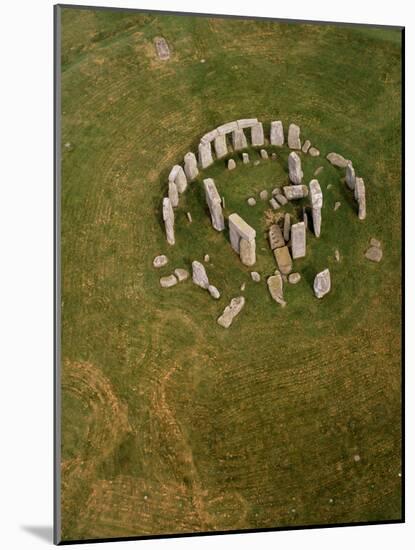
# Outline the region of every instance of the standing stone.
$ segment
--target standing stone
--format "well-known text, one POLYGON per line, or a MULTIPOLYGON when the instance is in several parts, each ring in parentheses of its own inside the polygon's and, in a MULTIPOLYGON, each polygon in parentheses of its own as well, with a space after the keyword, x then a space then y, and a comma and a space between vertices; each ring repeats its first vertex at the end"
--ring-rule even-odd
POLYGON ((245 304, 245 298, 242 296, 238 296, 240 297, 233 298, 230 303, 225 309, 222 314, 217 320, 218 324, 225 328, 229 328, 232 323, 234 319, 241 311, 245 304))
POLYGON ((208 287, 208 291, 211 296, 215 299, 219 299, 220 297, 220 293, 218 289, 213 285, 209 285, 208 287))
POLYGON ((193 180, 198 176, 199 172, 197 164, 197 160, 195 154, 192 152, 188 152, 184 157, 184 169, 186 176, 190 182, 191 181, 193 180))
POLYGON ((240 258, 242 263, 247 266, 251 266, 255 264, 256 260, 256 246, 255 239, 249 240, 241 238, 239 245, 240 249, 240 258))
POLYGON ((356 176, 354 194, 355 192, 355 198, 358 204, 358 216, 360 220, 364 220, 366 217, 366 203, 365 190, 365 186, 363 178, 357 177, 356 176))
POLYGON ((312 210, 312 215, 314 232, 316 237, 319 237, 321 232, 321 211, 323 204, 323 196, 321 188, 319 183, 317 179, 311 180, 309 185, 310 189, 310 193, 312 210))
POLYGON ((165 38, 163 37, 155 37, 154 39, 154 43, 157 55, 158 55, 159 59, 165 61, 169 59, 170 57, 170 52, 168 44, 165 38))
POLYGON ((295 259, 305 257, 306 253, 306 230, 304 222, 299 222, 292 225, 291 228, 291 238, 292 258, 295 259))
POLYGON ((174 182, 170 181, 168 183, 168 197, 170 200, 171 204, 175 209, 179 204, 179 197, 178 193, 177 186, 174 182))
POLYGON ((262 190, 259 194, 260 199, 264 201, 268 199, 268 191, 266 190, 262 190))
POLYGON ((186 175, 183 169, 180 165, 175 165, 170 172, 168 179, 168 180, 173 182, 176 184, 178 192, 182 193, 186 190, 187 186, 187 180, 186 175))
POLYGON ((308 217, 306 207, 303 207, 302 211, 303 217, 303 221, 305 225, 305 228, 307 231, 308 227, 308 217))
POLYGON ((226 137, 226 135, 218 135, 214 140, 214 145, 216 156, 219 159, 227 155, 228 153, 226 137))
POLYGON ((290 238, 291 221, 291 217, 289 213, 285 213, 284 218, 284 222, 283 235, 285 242, 288 242, 290 238))
POLYGON ((271 297, 278 303, 284 307, 286 303, 283 296, 283 282, 281 274, 277 270, 273 276, 268 277, 267 282, 268 287, 271 297))
POLYGON ((233 249, 239 254, 241 253, 240 242, 243 240, 247 241, 250 245, 244 244, 244 251, 243 249, 244 259, 251 263, 244 265, 252 265, 251 262, 255 255, 255 243, 256 231, 250 226, 237 214, 233 213, 228 218, 230 242, 233 249))
POLYGON ((351 161, 346 159, 341 155, 337 153, 333 152, 330 152, 326 157, 329 162, 333 165, 341 168, 345 168, 351 161))
POLYGON ((248 164, 250 161, 248 153, 242 153, 243 164, 248 164))
POLYGON ((334 252, 335 258, 335 259, 338 263, 340 260, 340 253, 338 249, 335 249, 335 254, 334 252))
POLYGON ((284 275, 288 275, 292 270, 292 261, 288 246, 283 246, 274 250, 274 254, 278 267, 279 271, 284 275))
POLYGON ((284 186, 283 189, 285 195, 288 200, 296 200, 304 198, 308 196, 308 190, 307 186, 303 185, 291 185, 289 186, 284 186))
POLYGON ((317 148, 312 146, 308 151, 308 154, 313 157, 317 157, 320 156, 320 152, 317 148))
POLYGON ((341 206, 341 202, 340 201, 336 201, 334 205, 334 211, 337 211, 340 207, 341 206))
POLYGON ((213 179, 212 178, 208 178, 203 180, 204 187, 205 191, 205 197, 211 214, 212 226, 218 231, 223 231, 225 227, 220 195, 219 194, 213 179))
POLYGON ((264 134, 263 127, 262 123, 259 122, 257 123, 251 127, 251 140, 252 146, 260 146, 264 145, 264 134))
POLYGON ((301 168, 301 160, 297 153, 291 152, 288 157, 289 178, 292 183, 297 185, 301 184, 303 176, 303 172, 301 168))
POLYGON ((366 259, 367 259, 373 262, 380 262, 383 256, 383 253, 381 248, 376 246, 371 246, 366 250, 365 255, 366 259))
POLYGON ((232 170, 236 168, 236 163, 234 159, 229 159, 227 165, 228 170, 232 170))
POLYGON ((205 263, 209 263, 210 261, 210 256, 207 254, 205 254, 204 257, 204 261, 205 263))
POLYGON ((163 267, 168 263, 168 259, 166 255, 159 255, 155 257, 153 261, 153 265, 155 268, 159 268, 163 267))
POLYGON ((222 207, 223 209, 226 208, 225 198, 226 197, 222 196, 222 207))
POLYGON ((202 168, 202 169, 206 168, 212 164, 213 162, 212 152, 211 148, 211 144, 210 142, 204 143, 205 142, 200 142, 198 148, 199 159, 199 163, 202 168))
POLYGON ((292 149, 301 149, 300 132, 300 127, 293 123, 289 125, 288 136, 288 147, 292 149))
POLYGON ((272 160, 277 160, 277 155, 274 151, 271 155, 272 160))
POLYGON ((271 250, 274 250, 281 247, 285 246, 285 243, 283 235, 281 229, 278 224, 272 224, 269 229, 268 234, 269 241, 271 250))
POLYGON ((330 273, 329 269, 326 269, 316 275, 314 281, 314 285, 313 285, 315 296, 320 299, 326 295, 330 291, 331 287, 331 280, 330 273))
POLYGON ((204 289, 208 289, 209 285, 209 280, 205 268, 202 263, 193 260, 192 265, 192 279, 194 283, 204 289))
POLYGON ((174 213, 172 205, 169 198, 163 198, 162 211, 163 218, 165 225, 166 234, 167 242, 171 245, 175 245, 174 222, 174 213))
POLYGON ((299 272, 298 274, 297 272, 295 273, 291 273, 288 277, 288 282, 291 284, 296 284, 301 280, 301 276, 299 272))
POLYGON ((355 171, 351 162, 349 162, 346 167, 346 183, 350 190, 354 190, 355 188, 355 184, 356 180, 355 171))
POLYGON ((272 121, 271 124, 270 137, 270 141, 271 145, 280 146, 284 145, 284 139, 283 126, 281 121, 272 121))
POLYGON ((247 202, 249 206, 255 206, 256 204, 256 199, 252 197, 251 197, 247 199, 247 202))
POLYGON ((302 147, 302 151, 305 153, 307 153, 311 146, 311 144, 310 140, 306 140, 303 145, 302 147))
POLYGON ((252 272, 251 273, 251 277, 254 282, 260 282, 261 278, 260 274, 258 272, 254 271, 252 272))
POLYGON ((232 133, 232 139, 233 147, 235 151, 247 148, 247 140, 245 135, 243 129, 236 128, 232 133))
POLYGON ((260 152, 261 157, 263 160, 267 160, 269 157, 268 158, 268 153, 265 149, 261 149, 260 152))

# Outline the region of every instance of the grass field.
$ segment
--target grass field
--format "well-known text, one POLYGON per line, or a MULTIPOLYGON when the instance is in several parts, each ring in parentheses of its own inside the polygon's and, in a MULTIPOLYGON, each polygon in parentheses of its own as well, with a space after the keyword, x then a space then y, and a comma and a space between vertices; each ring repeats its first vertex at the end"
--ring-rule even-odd
MULTIPOLYGON (((401 76, 400 31, 213 18, 66 9, 62 13, 62 447, 62 536, 63 540, 401 519, 401 509, 401 76), (318 240, 308 231, 307 257, 294 263, 303 278, 297 286, 285 285, 286 308, 272 302, 264 280, 276 267, 265 237, 268 204, 260 201, 251 209, 245 199, 287 181, 285 147, 278 151, 278 160, 242 166, 230 173, 219 160, 190 185, 176 214, 176 246, 166 244, 160 209, 170 168, 193 150, 204 133, 225 122, 254 115, 264 122, 267 135, 271 119, 297 123, 306 137, 321 150, 321 158, 302 157, 306 184, 318 166, 325 166, 319 179, 324 193, 322 236, 318 240), (257 229, 257 265, 263 281, 256 285, 229 246, 226 235, 212 231, 200 179, 212 176, 226 201, 226 216, 235 210, 257 229), (211 258, 206 271, 223 296, 216 302, 189 280, 169 289, 160 289, 158 278, 209 253, 211 258), (366 180, 368 217, 360 223, 352 200, 342 180, 344 174, 323 159, 332 150, 352 159, 357 173, 366 180), (215 320, 246 281, 246 306, 229 330, 222 329, 215 320), (322 300, 314 298, 311 285, 316 272, 330 267, 333 291, 322 300), (382 240, 384 256, 380 264, 369 263, 363 255, 372 236, 382 240), (157 60, 153 43, 154 36, 165 36, 173 53, 169 62, 157 60), (166 253, 170 263, 159 271, 151 266, 155 254, 166 253), (340 249, 341 262, 334 261, 334 249, 340 249), (184 213, 190 210, 194 221, 190 226, 184 213), (334 213, 333 206, 338 199, 343 205, 334 213)), ((288 209, 297 216, 299 205, 288 209)), ((260 157, 251 149, 251 160, 260 157)))

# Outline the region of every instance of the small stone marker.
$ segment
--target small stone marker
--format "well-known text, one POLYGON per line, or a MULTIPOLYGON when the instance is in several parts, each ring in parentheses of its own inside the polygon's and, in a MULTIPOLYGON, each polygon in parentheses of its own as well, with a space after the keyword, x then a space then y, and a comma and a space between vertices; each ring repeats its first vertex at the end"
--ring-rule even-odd
POLYGON ((308 190, 307 186, 303 185, 291 185, 289 186, 284 186, 283 189, 285 196, 288 200, 296 200, 304 198, 308 196, 308 190))
POLYGON ((234 319, 241 311, 245 304, 245 298, 242 296, 238 296, 240 297, 233 298, 230 303, 225 309, 222 314, 217 320, 218 324, 225 328, 229 328, 232 323, 234 319))
POLYGON ((314 232, 317 239, 320 235, 321 231, 321 211, 323 204, 323 196, 321 188, 319 183, 317 179, 311 180, 309 185, 310 189, 310 193, 312 210, 312 215, 314 232))
POLYGON ((358 204, 358 216, 360 220, 364 220, 366 217, 366 205, 365 186, 363 178, 356 177, 355 183, 355 187, 354 192, 355 198, 358 204))
POLYGON ((280 272, 284 275, 288 275, 292 270, 292 261, 291 256, 289 250, 287 246, 283 246, 274 250, 274 255, 280 272))
POLYGON ((340 208, 341 204, 341 202, 337 201, 336 201, 334 205, 334 211, 336 211, 340 208))
POLYGON ((259 194, 260 199, 264 201, 266 201, 268 198, 268 191, 266 190, 262 190, 259 194))
POLYGON ((212 226, 218 231, 223 231, 225 228, 224 218, 222 208, 221 199, 213 179, 212 178, 208 178, 203 180, 206 201, 208 205, 211 217, 212 226))
POLYGON ((204 289, 207 289, 209 286, 209 282, 207 274, 205 268, 201 263, 197 261, 192 261, 192 279, 194 283, 204 289))
POLYGON ((330 273, 329 269, 326 269, 316 275, 314 281, 314 285, 313 285, 315 296, 320 299, 324 297, 331 289, 331 282, 330 273))
POLYGON ((234 170, 236 167, 236 163, 234 159, 229 159, 227 165, 228 170, 234 170))
POLYGON ((251 140, 252 146, 260 146, 264 145, 264 134, 263 127, 262 123, 258 122, 256 124, 251 127, 251 140))
POLYGON ((291 236, 292 258, 295 259, 305 257, 306 253, 306 230, 304 222, 299 222, 292 225, 291 228, 291 236))
POLYGON ((169 47, 165 38, 161 37, 155 37, 154 39, 154 43, 156 50, 157 56, 158 54, 159 59, 164 61, 169 59, 170 57, 170 52, 169 47))
POLYGON ((226 197, 222 196, 222 208, 226 208, 226 205, 225 198, 226 197))
POLYGON ((346 167, 346 183, 350 190, 354 190, 355 188, 355 184, 356 180, 355 171, 351 162, 349 162, 346 167))
POLYGON ((304 143, 302 147, 302 151, 305 153, 307 153, 311 146, 311 144, 310 140, 307 139, 304 143))
POLYGON ((335 256, 336 261, 339 262, 340 260, 340 253, 338 249, 336 249, 334 254, 335 256))
POLYGON ((260 161, 259 160, 255 160, 253 164, 254 166, 258 166, 260 163, 260 161))
POLYGON ((195 154, 192 152, 188 152, 184 157, 184 168, 185 174, 189 181, 193 180, 198 176, 199 172, 197 164, 197 160, 195 154))
POLYGON ((153 261, 153 267, 158 268, 164 267, 168 263, 168 259, 166 255, 159 255, 155 257, 153 261))
POLYGON ((260 274, 258 272, 254 271, 252 272, 251 273, 251 277, 254 282, 260 282, 261 278, 260 274))
POLYGON ((289 213, 285 213, 284 218, 284 222, 283 235, 285 242, 288 242, 290 238, 291 221, 291 217, 289 213))
POLYGON ((172 274, 171 275, 162 277, 160 279, 160 283, 161 287, 166 288, 168 288, 176 285, 178 281, 176 277, 172 274))
POLYGON ((337 153, 333 152, 330 152, 326 157, 329 162, 333 165, 341 168, 345 168, 351 161, 346 159, 341 155, 337 153))
POLYGON ((303 207, 302 211, 303 217, 303 221, 305 225, 305 228, 307 231, 308 227, 308 218, 307 211, 306 207, 303 207))
POLYGON ((301 276, 300 273, 296 272, 295 273, 291 273, 288 277, 288 282, 291 284, 296 284, 301 280, 301 276))
POLYGON ((317 148, 312 146, 308 151, 308 154, 313 157, 315 157, 320 156, 320 152, 317 148))
POLYGON ((180 268, 176 268, 174 271, 174 275, 176 276, 179 282, 181 282, 189 278, 189 273, 186 269, 180 268))
POLYGON ((181 194, 187 189, 187 178, 185 173, 183 169, 180 165, 174 165, 169 174, 168 180, 173 182, 176 184, 178 192, 181 194))
POLYGON ((269 201, 270 206, 274 209, 272 210, 276 210, 280 208, 280 205, 275 198, 271 198, 269 201))
POLYGON ((189 223, 192 223, 192 217, 190 212, 187 212, 187 215, 186 213, 189 223))
POLYGON ((381 243, 378 239, 374 238, 371 238, 370 241, 370 245, 376 247, 381 248, 381 243))
POLYGON ((286 303, 283 296, 283 282, 281 274, 277 270, 273 276, 268 277, 267 281, 267 285, 271 296, 275 301, 284 307, 286 303))
POLYGON ((209 263, 210 262, 210 258, 209 254, 205 254, 204 257, 204 261, 205 263, 209 263))
POLYGON ((271 145, 280 146, 284 145, 284 139, 283 126, 281 121, 272 121, 271 124, 270 137, 270 141, 271 145))
POLYGON ((249 164, 250 160, 249 158, 249 154, 245 152, 241 154, 243 155, 242 156, 243 164, 249 164))
POLYGON ((215 299, 219 299, 220 297, 220 293, 218 289, 213 285, 209 285, 208 287, 208 291, 211 296, 215 299))
POLYGON ((277 155, 274 151, 271 155, 271 159, 274 160, 276 160, 277 159, 277 155))
POLYGON ((214 142, 214 147, 216 155, 218 159, 222 158, 228 154, 228 150, 227 146, 226 135, 219 135, 215 137, 214 142))
POLYGON ((248 198, 247 201, 248 205, 253 206, 257 205, 256 204, 256 199, 252 197, 248 198))
POLYGON ((167 241, 170 245, 175 245, 174 222, 174 213, 169 197, 163 198, 162 209, 163 220, 165 224, 165 228, 167 241))
POLYGON ((289 126, 288 135, 288 147, 291 149, 301 149, 300 132, 300 127, 295 124, 291 123, 289 126))
POLYGON ((381 248, 376 246, 371 246, 366 250, 365 254, 365 258, 373 262, 377 262, 377 263, 381 261, 383 256, 383 253, 381 248))
POLYGON ((291 152, 288 157, 289 178, 292 183, 297 185, 301 184, 303 176, 303 172, 301 168, 301 160, 298 154, 294 152, 291 152))
POLYGON ((245 291, 246 285, 245 281, 243 284, 242 282, 240 289, 242 292, 245 291))
POLYGON ((282 206, 286 205, 288 202, 287 198, 283 195, 279 193, 278 194, 274 196, 282 206))
POLYGON ((260 152, 261 158, 264 160, 268 160, 269 156, 268 158, 268 153, 265 149, 261 149, 260 152))
POLYGON ((280 226, 277 224, 272 224, 269 229, 268 234, 269 241, 271 250, 274 250, 278 248, 283 247, 285 246, 285 242, 280 226))

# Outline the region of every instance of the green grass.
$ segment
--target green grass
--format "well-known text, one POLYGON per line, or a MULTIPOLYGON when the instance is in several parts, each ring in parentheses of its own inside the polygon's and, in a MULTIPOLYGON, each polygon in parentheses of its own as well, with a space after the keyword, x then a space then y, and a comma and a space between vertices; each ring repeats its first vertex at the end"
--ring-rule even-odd
MULTIPOLYGON (((112 12, 62 9, 62 250, 63 464, 62 533, 64 540, 165 533, 399 519, 401 515, 400 440, 401 216, 401 76, 400 31, 390 30, 112 12), (249 208, 246 198, 286 182, 287 148, 277 149, 278 160, 239 166, 230 173, 219 160, 188 187, 176 215, 176 247, 166 245, 160 209, 170 168, 196 147, 200 136, 221 123, 253 115, 264 121, 267 135, 271 119, 296 123, 323 155, 319 158, 302 157, 306 184, 318 166, 325 165, 319 178, 324 194, 323 222, 320 240, 308 232, 307 257, 293 264, 303 277, 297 286, 285 285, 286 309, 271 300, 264 280, 277 267, 266 242, 265 202, 249 208), (256 285, 229 246, 227 232, 217 233, 211 227, 202 188, 203 177, 213 177, 226 202, 226 216, 235 210, 257 230, 257 269, 263 281, 256 285), (161 290, 158 278, 208 254, 207 274, 223 295, 217 302, 189 281, 161 290), (332 150, 349 157, 366 184, 368 217, 361 223, 340 172, 323 159, 332 150), (246 306, 229 330, 222 329, 215 320, 245 281, 246 306), (330 267, 333 291, 322 300, 315 300, 311 285, 316 272, 330 267), (372 236, 383 241, 384 260, 372 265, 362 257, 372 236), (164 35, 173 54, 167 63, 156 60, 152 39, 164 35), (166 253, 170 263, 159 271, 151 266, 155 254, 166 253), (341 262, 334 261, 334 249, 340 249, 341 262), (193 224, 187 223, 186 211, 192 212, 193 224), (332 211, 336 200, 343 203, 337 212, 332 211)), ((299 203, 286 208, 298 217, 299 203)), ((251 161, 260 156, 250 149, 251 161)))

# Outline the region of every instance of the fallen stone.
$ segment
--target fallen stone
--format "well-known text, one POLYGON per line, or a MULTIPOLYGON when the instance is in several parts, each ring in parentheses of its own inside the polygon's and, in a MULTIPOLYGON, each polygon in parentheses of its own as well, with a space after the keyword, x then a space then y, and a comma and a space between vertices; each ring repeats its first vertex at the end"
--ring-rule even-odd
POLYGON ((313 157, 314 157, 320 156, 320 151, 315 147, 310 147, 309 151, 308 149, 308 154, 313 157))
POLYGON ((346 183, 350 190, 354 190, 355 188, 355 182, 356 180, 355 171, 351 162, 349 162, 346 167, 346 177, 345 179, 346 183))
POLYGON ((238 296, 240 297, 233 298, 230 303, 225 309, 222 314, 217 320, 219 325, 225 328, 229 328, 235 318, 240 312, 243 308, 245 304, 245 298, 242 296, 238 296))
POLYGON ((264 134, 263 127, 262 123, 258 122, 256 124, 251 127, 251 140, 252 146, 260 146, 264 145, 264 134))
POLYGON ((256 199, 252 197, 248 198, 247 201, 248 205, 253 206, 257 205, 256 204, 256 199))
POLYGON ((285 213, 284 218, 284 222, 283 235, 285 242, 288 242, 290 238, 291 221, 291 217, 289 213, 285 213))
POLYGON ((311 144, 310 140, 306 140, 303 145, 302 147, 302 151, 305 153, 307 153, 309 150, 311 146, 311 144))
POLYGON ((287 204, 288 202, 287 198, 283 195, 279 193, 275 197, 279 203, 283 206, 287 204))
POLYGON ((199 172, 197 164, 197 160, 195 154, 192 152, 188 152, 184 157, 184 169, 186 177, 191 181, 195 179, 198 176, 199 172))
POLYGON ((270 138, 270 143, 273 145, 278 146, 282 146, 284 143, 284 139, 283 126, 281 121, 272 121, 271 123, 270 138))
POLYGON ((155 37, 154 39, 154 43, 157 55, 159 59, 165 61, 169 59, 170 57, 170 52, 168 44, 165 38, 161 37, 155 37))
POLYGON ((260 199, 264 201, 268 199, 268 191, 266 190, 262 190, 259 194, 260 199))
POLYGON ((314 175, 316 177, 325 169, 323 168, 325 167, 321 166, 319 167, 315 170, 314 175))
POLYGON ((248 153, 242 153, 242 156, 243 164, 249 164, 250 161, 248 153))
POLYGON ((260 274, 257 272, 253 271, 252 273, 251 271, 251 277, 254 282, 260 282, 261 278, 260 274))
POLYGON ((300 273, 296 272, 295 273, 291 273, 288 277, 288 282, 291 284, 296 284, 301 280, 301 276, 300 273))
POLYGON ((313 285, 315 296, 320 299, 324 297, 331 289, 331 280, 330 273, 329 269, 326 269, 316 275, 314 281, 314 285, 313 285))
POLYGON ((205 268, 201 263, 197 261, 192 261, 192 279, 194 283, 204 289, 207 289, 209 285, 209 280, 205 268))
POLYGON ((274 209, 272 210, 276 210, 280 208, 280 205, 275 198, 271 198, 269 201, 270 206, 274 209))
POLYGON ((326 157, 329 162, 333 165, 341 168, 345 168, 351 161, 346 159, 341 155, 337 153, 333 152, 330 152, 326 157))
POLYGON ((321 232, 321 211, 323 204, 323 196, 321 188, 319 183, 317 179, 311 180, 309 185, 310 189, 310 193, 312 210, 313 226, 314 232, 316 237, 319 237, 321 232))
POLYGON ((373 262, 380 262, 383 256, 383 254, 382 249, 376 246, 370 246, 365 253, 365 258, 373 262))
POLYGON ((292 261, 288 246, 283 246, 274 250, 274 255, 280 272, 284 275, 288 275, 292 270, 292 261))
POLYGON ((354 194, 355 194, 355 198, 358 204, 358 216, 360 220, 364 220, 366 217, 366 203, 365 186, 363 178, 357 177, 356 176, 354 194))
POLYGON ((306 253, 306 228, 304 222, 300 222, 291 225, 291 238, 292 258, 295 259, 305 257, 306 253))
POLYGON ((370 241, 370 245, 376 247, 381 248, 381 243, 378 239, 374 238, 371 238, 370 241))
POLYGON ((292 149, 301 149, 300 132, 300 127, 295 124, 291 123, 289 126, 288 135, 288 147, 292 149))
POLYGON ((288 200, 296 200, 304 198, 308 196, 308 190, 307 186, 303 185, 291 185, 289 186, 284 186, 283 189, 285 196, 288 200))
POLYGON ((166 255, 159 255, 155 257, 153 261, 153 267, 158 268, 160 268, 164 266, 168 263, 168 259, 166 255))
POLYGON ((175 245, 174 222, 174 214, 172 206, 169 197, 163 198, 162 210, 163 220, 165 224, 165 228, 167 241, 170 245, 175 245))
POLYGON ((166 288, 172 287, 173 286, 177 284, 178 282, 177 278, 172 274, 171 275, 162 277, 160 279, 160 283, 161 287, 166 288))
POLYGON ((334 211, 336 211, 340 208, 341 204, 341 202, 337 201, 336 201, 334 205, 334 211))
POLYGON ((268 234, 269 241, 271 250, 275 250, 277 248, 284 247, 285 243, 283 235, 280 226, 277 224, 272 224, 269 229, 268 234))
POLYGON ((236 163, 234 159, 229 159, 228 162, 227 166, 228 170, 232 170, 236 168, 236 163))
POLYGON ((269 157, 268 158, 268 153, 265 149, 261 149, 260 152, 261 157, 263 160, 267 160, 269 157))
POLYGON ((239 244, 240 252, 240 258, 242 263, 247 266, 251 266, 255 264, 256 260, 256 246, 255 239, 248 240, 242 237, 239 244))
POLYGON ((174 273, 180 283, 181 282, 185 280, 188 279, 189 275, 189 273, 186 269, 180 268, 176 268, 174 271, 174 273))
POLYGON ((303 172, 301 168, 301 160, 298 154, 294 152, 291 152, 288 157, 288 161, 289 177, 290 181, 294 184, 297 185, 301 184, 303 177, 303 172))
POLYGON ((271 296, 275 301, 284 307, 286 303, 283 296, 283 282, 281 274, 277 270, 273 276, 268 277, 267 281, 267 285, 271 296))
POLYGON ((208 291, 211 296, 215 299, 219 299, 220 297, 220 293, 218 289, 213 285, 209 285, 208 287, 208 291))

